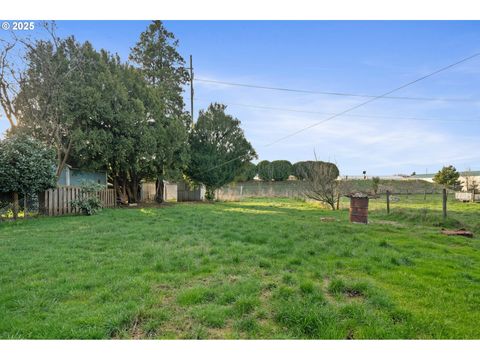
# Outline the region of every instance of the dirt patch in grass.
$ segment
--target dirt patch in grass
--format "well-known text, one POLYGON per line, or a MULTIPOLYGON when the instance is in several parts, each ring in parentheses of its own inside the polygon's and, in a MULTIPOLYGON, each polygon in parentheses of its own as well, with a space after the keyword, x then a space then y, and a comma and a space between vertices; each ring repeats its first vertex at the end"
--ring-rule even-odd
POLYGON ((365 289, 366 285, 361 283, 354 283, 352 284, 344 282, 342 279, 336 279, 332 280, 328 279, 324 279, 324 284, 325 294, 328 299, 338 302, 338 299, 351 300, 363 300, 365 296, 365 289), (340 297, 341 294, 344 297, 340 297))
POLYGON ((349 298, 354 298, 363 297, 363 294, 359 291, 355 289, 346 289, 344 292, 345 295, 349 298))
POLYGON ((208 338, 211 339, 225 339, 230 338, 233 333, 232 321, 228 319, 225 323, 225 325, 220 328, 216 328, 212 327, 208 328, 208 338))

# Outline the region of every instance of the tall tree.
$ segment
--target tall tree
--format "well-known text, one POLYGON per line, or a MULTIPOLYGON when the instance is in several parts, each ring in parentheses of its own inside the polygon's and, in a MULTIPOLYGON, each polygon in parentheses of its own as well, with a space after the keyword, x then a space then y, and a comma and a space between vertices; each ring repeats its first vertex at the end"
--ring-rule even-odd
POLYGON ((157 201, 163 201, 163 182, 165 178, 176 178, 185 169, 188 158, 188 130, 191 126, 190 119, 184 110, 183 94, 183 87, 189 79, 184 60, 178 52, 178 41, 173 34, 166 29, 161 21, 153 21, 144 32, 140 35, 140 39, 131 51, 130 58, 139 68, 148 84, 154 89, 154 101, 147 105, 148 110, 155 122, 155 130, 159 140, 156 153, 157 189, 157 201))
POLYGON ((178 114, 182 114, 184 105, 182 96, 183 86, 189 79, 188 72, 185 67, 185 62, 183 58, 177 51, 179 43, 173 34, 166 29, 161 21, 157 20, 152 22, 144 32, 140 35, 140 39, 131 51, 130 58, 134 63, 138 64, 149 84, 158 89, 162 95, 161 99, 165 104, 165 111, 174 111, 178 114))
POLYGON ((198 121, 195 125, 189 137, 191 152, 191 158, 187 172, 188 176, 196 182, 203 183, 206 187, 206 197, 210 200, 214 200, 214 191, 225 184, 231 182, 239 173, 245 164, 258 156, 250 143, 246 139, 239 120, 225 113, 226 106, 224 105, 215 103, 210 105, 206 111, 200 111, 198 121))
POLYGON ((101 75, 105 68, 100 61, 99 54, 95 52, 90 43, 79 44, 73 37, 62 39, 56 37, 52 40, 37 40, 32 44, 28 44, 28 50, 26 56, 27 68, 20 83, 20 91, 15 101, 18 110, 18 119, 17 130, 28 134, 55 148, 57 160, 57 177, 61 174, 75 146, 89 140, 85 136, 95 124, 101 121, 100 116, 103 106, 100 95, 104 88, 104 82, 101 75))
POLYGON ((155 121, 151 117, 146 106, 153 98, 152 89, 148 87, 139 70, 128 65, 121 63, 119 58, 102 51, 101 58, 102 68, 106 66, 106 70, 101 72, 102 91, 98 96, 100 104, 96 107, 96 116, 90 127, 85 130, 88 140, 75 148, 73 158, 80 166, 97 168, 107 167, 118 197, 126 201, 137 202, 141 180, 145 178, 151 178, 155 176, 155 153, 159 136, 155 130, 155 121))

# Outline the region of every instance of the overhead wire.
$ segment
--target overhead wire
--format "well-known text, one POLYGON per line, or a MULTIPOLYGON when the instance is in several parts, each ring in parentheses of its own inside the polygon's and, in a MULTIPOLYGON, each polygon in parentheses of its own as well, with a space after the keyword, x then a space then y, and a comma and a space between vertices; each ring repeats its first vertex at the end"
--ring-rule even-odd
MULTIPOLYGON (((323 95, 350 97, 373 98, 378 99, 379 95, 361 94, 345 92, 320 91, 316 90, 295 89, 291 88, 251 84, 231 82, 198 78, 196 78, 195 81, 231 86, 251 88, 288 92, 323 95)), ((426 101, 458 102, 480 102, 480 99, 458 98, 444 98, 422 97, 398 96, 380 96, 385 99, 403 100, 426 101)))
MULTIPOLYGON (((474 53, 474 54, 436 70, 418 78, 379 95, 372 97, 365 101, 334 114, 322 120, 305 127, 301 128, 298 130, 290 133, 262 146, 264 147, 268 147, 298 134, 302 132, 332 120, 377 100, 388 96, 393 93, 398 91, 445 71, 479 56, 480 56, 480 53, 474 53)), ((241 158, 243 156, 239 156, 224 162, 202 172, 203 173, 211 171, 241 158)))

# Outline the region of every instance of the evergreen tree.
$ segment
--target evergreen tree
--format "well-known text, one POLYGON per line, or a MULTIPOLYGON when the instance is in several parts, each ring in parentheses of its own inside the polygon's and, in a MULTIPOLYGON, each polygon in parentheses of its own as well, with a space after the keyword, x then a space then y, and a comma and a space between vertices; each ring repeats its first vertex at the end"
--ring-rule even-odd
POLYGON ((153 90, 153 100, 146 104, 148 112, 155 124, 154 128, 157 138, 157 144, 155 157, 157 188, 157 201, 163 201, 163 182, 165 178, 172 179, 178 179, 185 168, 188 160, 188 131, 191 126, 190 116, 184 111, 184 105, 182 93, 182 89, 189 79, 188 73, 184 65, 184 60, 178 52, 178 41, 173 34, 166 29, 161 21, 153 21, 144 32, 140 35, 140 39, 131 51, 130 58, 139 68, 145 80, 153 90))
POLYGON ((200 111, 198 120, 193 129, 190 135, 191 160, 187 172, 188 176, 196 182, 203 183, 206 187, 206 197, 210 200, 214 200, 214 191, 220 187, 232 181, 240 172, 244 165, 256 157, 256 153, 252 146, 245 137, 239 120, 225 113, 226 106, 224 105, 215 103, 210 105, 206 111, 200 111))

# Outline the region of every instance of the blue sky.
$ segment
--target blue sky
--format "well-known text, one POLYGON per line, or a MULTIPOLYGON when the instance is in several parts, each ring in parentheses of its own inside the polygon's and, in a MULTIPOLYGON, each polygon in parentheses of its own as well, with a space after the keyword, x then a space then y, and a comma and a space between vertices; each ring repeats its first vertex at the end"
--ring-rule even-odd
MULTIPOLYGON (((287 159, 292 162, 314 158, 314 152, 319 158, 336 162, 342 174, 356 175, 366 170, 368 174, 424 173, 437 171, 442 165, 453 164, 460 170, 480 168, 480 57, 400 91, 396 96, 439 98, 471 99, 471 101, 425 101, 381 99, 354 111, 351 115, 337 118, 270 146, 266 144, 364 101, 364 98, 319 95, 237 87, 201 82, 195 82, 195 111, 214 101, 228 104, 228 112, 240 119, 247 136, 256 149, 261 160, 287 159), (253 108, 245 105, 272 107, 296 110, 292 111, 253 108)), ((186 60, 192 53, 196 77, 202 79, 308 90, 378 95, 470 55, 480 51, 480 22, 404 21, 252 21, 166 21, 165 25, 180 40, 180 51, 186 60)), ((74 35, 81 41, 90 40, 97 49, 103 48, 118 53, 126 61, 129 51, 149 22, 138 21, 58 21, 59 35, 74 35)), ((0 133, 7 127, 6 119, 0 117, 0 133)))

